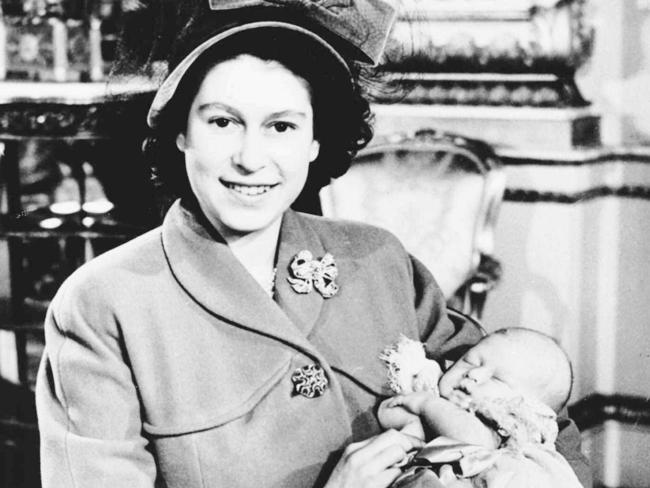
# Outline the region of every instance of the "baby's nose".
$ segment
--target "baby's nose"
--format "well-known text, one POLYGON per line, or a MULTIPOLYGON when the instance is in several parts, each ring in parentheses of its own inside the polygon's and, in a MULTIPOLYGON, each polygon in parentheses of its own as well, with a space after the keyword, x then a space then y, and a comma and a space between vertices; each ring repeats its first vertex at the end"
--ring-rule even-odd
POLYGON ((470 391, 477 385, 481 384, 490 378, 490 374, 487 368, 481 367, 474 367, 465 372, 461 381, 463 387, 470 391))

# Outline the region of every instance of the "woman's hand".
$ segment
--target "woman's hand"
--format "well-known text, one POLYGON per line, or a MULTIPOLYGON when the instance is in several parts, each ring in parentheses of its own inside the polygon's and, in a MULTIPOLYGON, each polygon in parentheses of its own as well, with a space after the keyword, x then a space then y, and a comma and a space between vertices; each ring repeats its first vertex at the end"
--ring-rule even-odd
POLYGON ((404 461, 408 453, 412 450, 421 448, 424 444, 421 440, 393 430, 390 430, 364 441, 350 444, 345 451, 324 488, 384 488, 389 486, 401 472, 398 466, 400 462, 404 461))
POLYGON ((443 485, 447 488, 472 488, 472 482, 468 479, 458 478, 455 474, 451 465, 446 464, 441 467, 439 475, 440 480, 443 485))

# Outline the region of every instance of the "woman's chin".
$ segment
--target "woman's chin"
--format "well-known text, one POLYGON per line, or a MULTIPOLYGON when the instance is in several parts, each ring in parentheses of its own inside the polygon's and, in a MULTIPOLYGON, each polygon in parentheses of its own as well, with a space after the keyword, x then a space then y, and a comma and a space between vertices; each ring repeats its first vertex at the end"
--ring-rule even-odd
POLYGON ((218 219, 219 224, 217 228, 220 232, 235 236, 241 237, 252 234, 261 233, 273 227, 281 218, 282 214, 278 214, 269 212, 249 211, 238 211, 218 219))

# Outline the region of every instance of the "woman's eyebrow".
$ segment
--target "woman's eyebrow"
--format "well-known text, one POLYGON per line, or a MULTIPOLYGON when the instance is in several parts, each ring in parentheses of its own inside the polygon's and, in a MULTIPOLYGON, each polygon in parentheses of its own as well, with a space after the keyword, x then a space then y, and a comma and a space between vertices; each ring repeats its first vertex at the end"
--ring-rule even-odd
POLYGON ((225 111, 241 119, 241 113, 235 108, 227 104, 219 102, 208 102, 199 105, 198 110, 199 113, 202 113, 206 111, 216 109, 225 111))
POLYGON ((300 110, 284 110, 282 111, 274 112, 268 115, 267 119, 271 119, 280 118, 291 116, 297 117, 305 119, 307 118, 307 114, 300 110))

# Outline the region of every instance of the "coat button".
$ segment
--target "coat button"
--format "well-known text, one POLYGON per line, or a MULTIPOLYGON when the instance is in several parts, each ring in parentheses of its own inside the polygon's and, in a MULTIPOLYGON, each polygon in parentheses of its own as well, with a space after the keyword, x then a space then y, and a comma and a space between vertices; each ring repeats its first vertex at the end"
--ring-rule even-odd
POLYGON ((327 388, 329 382, 322 367, 317 364, 312 364, 301 367, 295 370, 291 377, 294 387, 294 394, 299 394, 307 398, 315 398, 321 396, 327 388))

